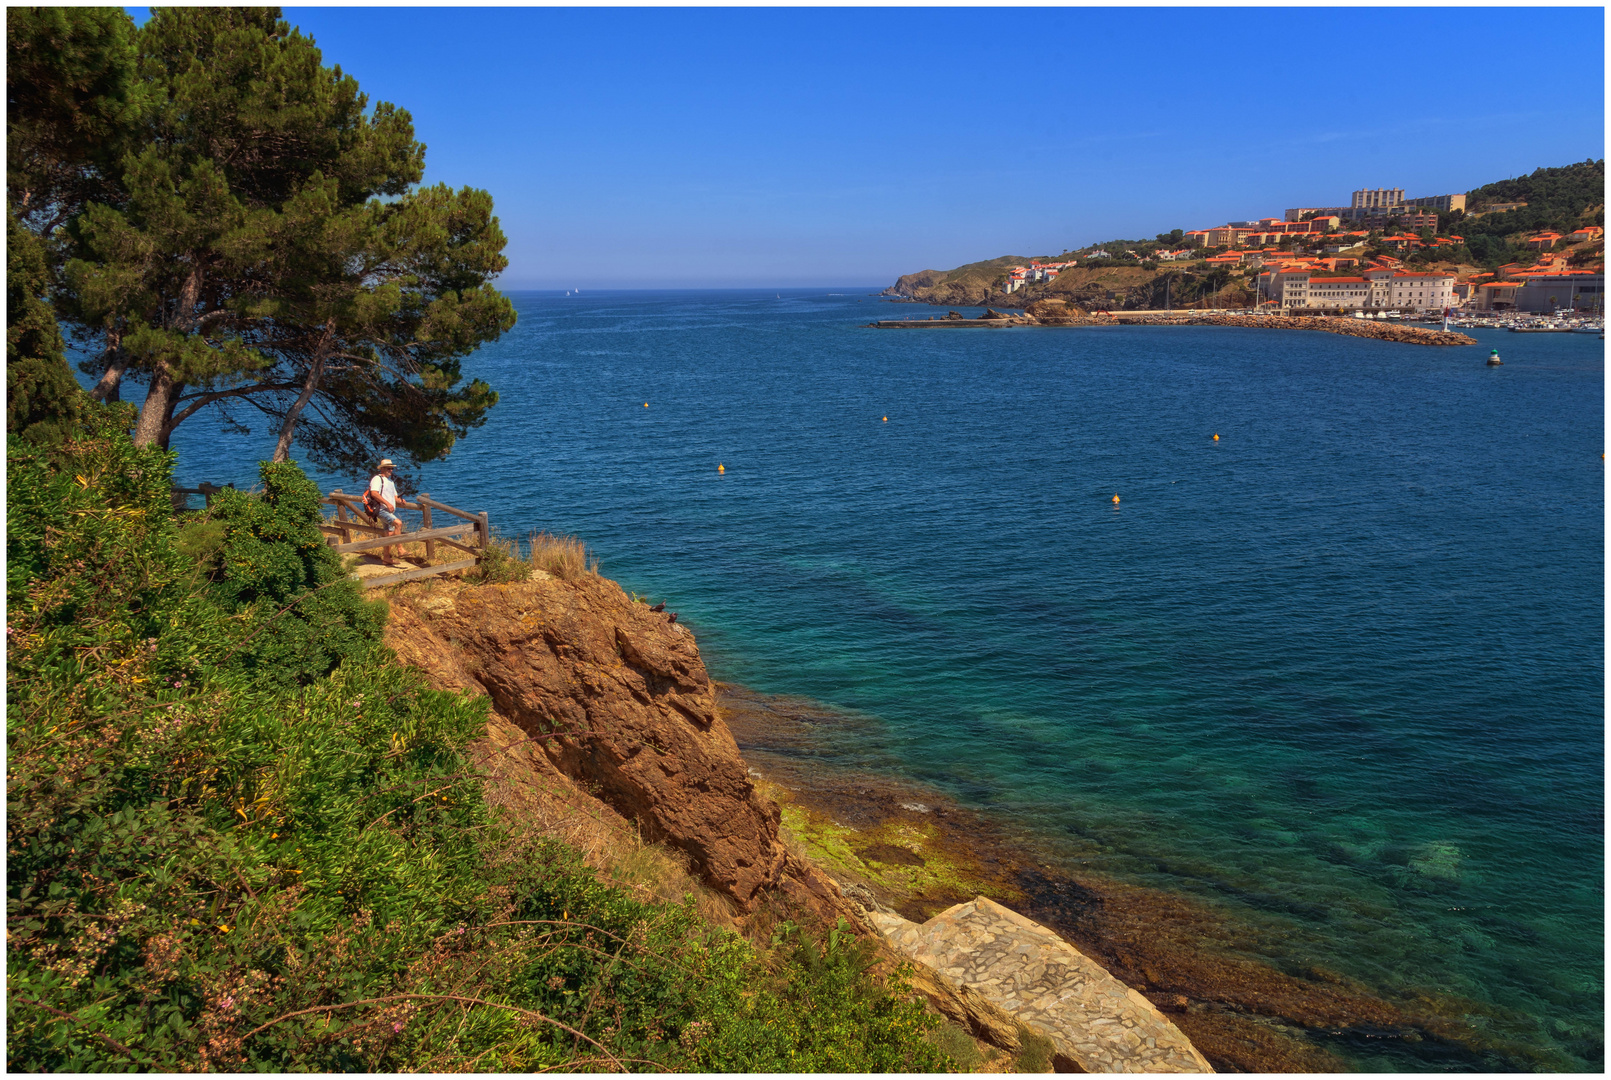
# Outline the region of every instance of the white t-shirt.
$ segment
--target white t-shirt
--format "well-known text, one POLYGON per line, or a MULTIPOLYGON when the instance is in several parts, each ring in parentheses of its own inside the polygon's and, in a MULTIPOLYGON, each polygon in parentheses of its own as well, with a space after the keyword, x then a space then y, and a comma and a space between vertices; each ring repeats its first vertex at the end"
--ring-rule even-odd
POLYGON ((370 483, 369 490, 377 494, 387 501, 394 509, 397 504, 397 493, 395 485, 392 479, 381 474, 375 474, 370 483))

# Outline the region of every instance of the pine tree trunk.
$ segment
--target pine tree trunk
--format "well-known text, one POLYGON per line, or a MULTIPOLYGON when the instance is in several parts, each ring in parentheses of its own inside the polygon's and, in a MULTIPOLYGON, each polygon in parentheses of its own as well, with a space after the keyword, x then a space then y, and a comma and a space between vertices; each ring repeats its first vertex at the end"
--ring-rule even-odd
POLYGON ((106 352, 110 359, 106 370, 90 392, 92 397, 103 402, 115 402, 121 400, 120 393, 121 379, 129 364, 129 358, 120 347, 120 335, 113 331, 108 331, 106 352))
POLYGON ((321 378, 324 365, 324 357, 322 352, 314 358, 308 376, 296 400, 288 411, 284 420, 272 461, 278 463, 288 461, 295 426, 301 412, 313 395, 321 378))
POLYGON ((185 384, 174 378, 169 363, 159 360, 152 374, 146 398, 141 407, 134 434, 135 446, 156 444, 163 450, 168 449, 173 414, 185 384))
POLYGON ((178 400, 185 385, 172 379, 165 365, 155 373, 135 427, 134 442, 137 447, 156 444, 162 449, 168 449, 171 432, 169 426, 178 400))
POLYGON ((322 376, 326 360, 334 345, 335 333, 335 320, 333 316, 326 322, 323 333, 315 348, 308 376, 296 400, 286 414, 272 460, 277 463, 288 461, 290 449, 295 427, 301 412, 317 389, 322 376))

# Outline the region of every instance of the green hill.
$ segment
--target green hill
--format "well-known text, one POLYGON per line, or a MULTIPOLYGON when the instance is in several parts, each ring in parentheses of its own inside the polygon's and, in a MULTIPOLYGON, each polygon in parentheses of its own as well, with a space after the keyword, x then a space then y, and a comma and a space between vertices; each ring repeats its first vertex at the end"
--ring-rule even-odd
POLYGON ((1564 232, 1589 224, 1604 225, 1605 179, 1604 158, 1560 167, 1537 169, 1529 175, 1483 185, 1467 193, 1467 211, 1481 213, 1478 218, 1467 217, 1458 221, 1458 231, 1466 237, 1479 236, 1504 237, 1547 229, 1564 232), (1485 206, 1509 202, 1527 202, 1527 206, 1514 210, 1492 214, 1482 213, 1485 206))

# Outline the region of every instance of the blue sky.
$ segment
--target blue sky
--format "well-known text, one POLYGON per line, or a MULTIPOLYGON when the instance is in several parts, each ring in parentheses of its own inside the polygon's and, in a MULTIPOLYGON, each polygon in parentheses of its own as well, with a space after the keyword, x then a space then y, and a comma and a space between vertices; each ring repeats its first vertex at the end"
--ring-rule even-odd
POLYGON ((509 241, 504 288, 888 285, 898 274, 1009 254, 1042 254, 1101 240, 1282 213, 1287 206, 1344 204, 1355 187, 1403 187, 1409 195, 1439 194, 1604 154, 1604 17, 1601 8, 1449 9, 740 9, 286 8, 284 12, 375 99, 408 108, 427 151, 427 180, 490 189, 509 241))

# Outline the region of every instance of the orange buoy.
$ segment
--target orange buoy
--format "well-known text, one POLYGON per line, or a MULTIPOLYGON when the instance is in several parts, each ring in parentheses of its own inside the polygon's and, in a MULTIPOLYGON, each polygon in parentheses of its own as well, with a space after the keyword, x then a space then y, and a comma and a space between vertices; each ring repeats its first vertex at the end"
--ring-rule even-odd
POLYGON ((643 407, 647 408, 649 407, 649 403, 645 402, 643 407))
POLYGON ((1217 433, 1213 435, 1213 440, 1215 441, 1219 441, 1220 437, 1217 433))
POLYGON ((888 419, 887 415, 883 417, 883 422, 887 422, 889 420, 888 419))
POLYGON ((724 465, 719 463, 718 468, 718 473, 724 473, 725 469, 724 465))
POLYGON ((1117 494, 1115 494, 1112 499, 1112 503, 1116 504, 1120 503, 1120 496, 1117 494))

